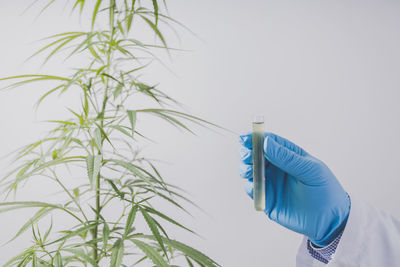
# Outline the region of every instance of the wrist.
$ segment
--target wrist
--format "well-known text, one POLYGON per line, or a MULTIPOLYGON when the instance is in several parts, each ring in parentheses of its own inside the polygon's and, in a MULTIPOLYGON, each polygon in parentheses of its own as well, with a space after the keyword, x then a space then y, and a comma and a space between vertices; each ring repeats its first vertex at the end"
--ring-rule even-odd
POLYGON ((351 203, 349 195, 346 192, 346 202, 343 207, 341 211, 337 214, 330 224, 330 229, 329 227, 328 232, 324 237, 324 238, 318 240, 310 238, 309 239, 312 244, 316 247, 318 248, 322 248, 327 246, 335 240, 338 236, 342 234, 345 228, 349 216, 351 203))

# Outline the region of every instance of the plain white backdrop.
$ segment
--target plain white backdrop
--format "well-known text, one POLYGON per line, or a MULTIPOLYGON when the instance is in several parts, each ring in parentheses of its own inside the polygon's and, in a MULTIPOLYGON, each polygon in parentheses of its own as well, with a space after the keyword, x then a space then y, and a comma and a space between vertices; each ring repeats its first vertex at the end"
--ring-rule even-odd
MULTIPOLYGON (((215 1, 174 0, 169 3, 170 14, 190 28, 199 38, 182 31, 182 47, 193 51, 172 56, 172 61, 166 62, 176 75, 157 65, 149 75, 171 94, 186 105, 188 111, 238 133, 250 131, 252 117, 258 113, 265 114, 268 130, 290 139, 321 159, 331 168, 348 192, 398 217, 400 156, 400 15, 400 2, 383 0, 365 1, 346 0, 312 1, 279 0, 215 1)), ((189 191, 194 201, 205 210, 207 215, 193 208, 194 219, 189 217, 182 219, 204 237, 203 239, 177 231, 174 235, 208 254, 223 266, 234 267, 294 266, 296 252, 301 236, 267 220, 266 216, 253 210, 251 201, 244 192, 244 182, 238 175, 238 144, 236 135, 222 131, 216 132, 199 129, 196 136, 183 134, 176 130, 147 124, 149 131, 158 144, 147 148, 148 153, 171 162, 161 167, 166 179, 189 191)), ((3 2, 0 12, 0 76, 39 72, 40 61, 33 60, 21 65, 41 44, 32 42, 53 33, 80 28, 79 23, 60 7, 44 13, 37 21, 35 11, 22 12, 31 0, 3 2)), ((1 156, 29 142, 37 140, 50 126, 39 121, 65 116, 64 102, 47 103, 35 114, 32 106, 44 88, 31 86, 0 93, 0 140, 1 156)), ((24 222, 25 212, 0 214, 0 242, 5 242, 24 222)), ((0 248, 0 264, 30 244, 30 232, 8 246, 0 248)), ((29 194, 52 192, 37 181, 25 191, 24 198, 29 198, 29 194)), ((59 62, 50 63, 46 69, 56 73, 65 69, 59 62)), ((1 159, 0 174, 6 173, 9 161, 1 159)), ((73 99, 73 93, 65 99, 73 99)), ((169 213, 174 218, 174 209, 169 213)))

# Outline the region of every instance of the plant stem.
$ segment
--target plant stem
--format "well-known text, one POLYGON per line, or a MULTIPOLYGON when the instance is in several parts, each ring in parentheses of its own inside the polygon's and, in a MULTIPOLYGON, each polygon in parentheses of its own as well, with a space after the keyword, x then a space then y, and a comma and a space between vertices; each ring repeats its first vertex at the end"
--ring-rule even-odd
MULTIPOLYGON (((96 184, 96 219, 95 217, 96 225, 94 230, 94 234, 93 239, 95 240, 97 239, 98 231, 99 214, 100 210, 100 196, 99 192, 100 184, 100 174, 97 175, 96 184)), ((94 246, 94 252, 93 250, 94 256, 93 254, 94 260, 97 264, 98 262, 98 255, 97 251, 98 247, 97 245, 97 241, 95 241, 94 246)))
MULTIPOLYGON (((96 225, 93 232, 93 239, 97 240, 98 234, 99 216, 101 209, 100 199, 101 179, 100 181, 101 168, 96 178, 96 212, 95 219, 96 225)), ((102 105, 102 109, 99 114, 101 129, 104 125, 104 116, 108 99, 109 82, 109 78, 107 76, 106 84, 103 101, 102 105)), ((112 57, 112 44, 114 36, 114 29, 113 25, 110 26, 112 27, 109 42, 109 48, 107 52, 107 72, 111 71, 110 70, 110 66, 112 57)), ((94 242, 93 259, 97 264, 100 260, 97 250, 98 248, 97 241, 95 241, 94 242)), ((106 137, 102 136, 101 144, 102 146, 106 137)), ((101 151, 99 149, 98 154, 101 154, 101 151)))

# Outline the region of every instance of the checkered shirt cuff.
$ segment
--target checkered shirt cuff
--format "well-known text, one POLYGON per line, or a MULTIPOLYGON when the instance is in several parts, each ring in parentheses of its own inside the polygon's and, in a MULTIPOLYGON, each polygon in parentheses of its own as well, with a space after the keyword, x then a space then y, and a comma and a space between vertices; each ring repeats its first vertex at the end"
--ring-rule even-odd
POLYGON ((326 264, 331 260, 333 255, 335 252, 340 240, 343 233, 343 231, 342 231, 335 240, 332 241, 328 246, 320 248, 316 248, 311 242, 310 240, 307 240, 307 247, 308 251, 312 257, 326 264))

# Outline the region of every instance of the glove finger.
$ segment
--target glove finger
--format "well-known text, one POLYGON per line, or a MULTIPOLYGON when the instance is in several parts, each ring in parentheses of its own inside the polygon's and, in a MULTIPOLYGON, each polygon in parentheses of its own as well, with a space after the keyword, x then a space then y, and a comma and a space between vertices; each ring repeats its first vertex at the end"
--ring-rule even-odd
POLYGON ((250 132, 239 136, 239 142, 242 146, 246 147, 246 148, 251 150, 252 148, 252 133, 250 132))
POLYGON ((248 196, 253 199, 253 179, 249 179, 245 181, 245 191, 248 196))
POLYGON ((240 149, 239 153, 239 157, 242 162, 246 164, 252 165, 252 150, 247 149, 247 148, 242 146, 240 149))
POLYGON ((253 166, 251 165, 242 163, 241 165, 240 163, 239 172, 240 176, 247 179, 252 178, 253 174, 253 166))
POLYGON ((267 132, 265 136, 267 136, 271 138, 276 142, 294 152, 298 154, 303 156, 307 155, 307 152, 303 149, 297 145, 285 138, 279 136, 273 133, 267 132))
MULTIPOLYGON (((304 156, 309 154, 303 149, 297 145, 287 139, 270 132, 263 133, 266 138, 267 136, 271 138, 276 142, 290 150, 298 154, 304 156)), ((250 132, 239 136, 239 141, 242 145, 243 146, 250 150, 252 149, 252 133, 250 132)))
POLYGON ((265 172, 266 178, 266 208, 264 212, 268 215, 274 208, 276 205, 276 198, 277 186, 276 181, 282 178, 281 176, 284 175, 277 167, 271 164, 266 168, 265 172))
POLYGON ((304 175, 311 166, 312 168, 312 162, 304 157, 296 153, 281 145, 271 138, 267 136, 264 141, 264 154, 268 161, 285 172, 301 180, 304 176, 304 175))

